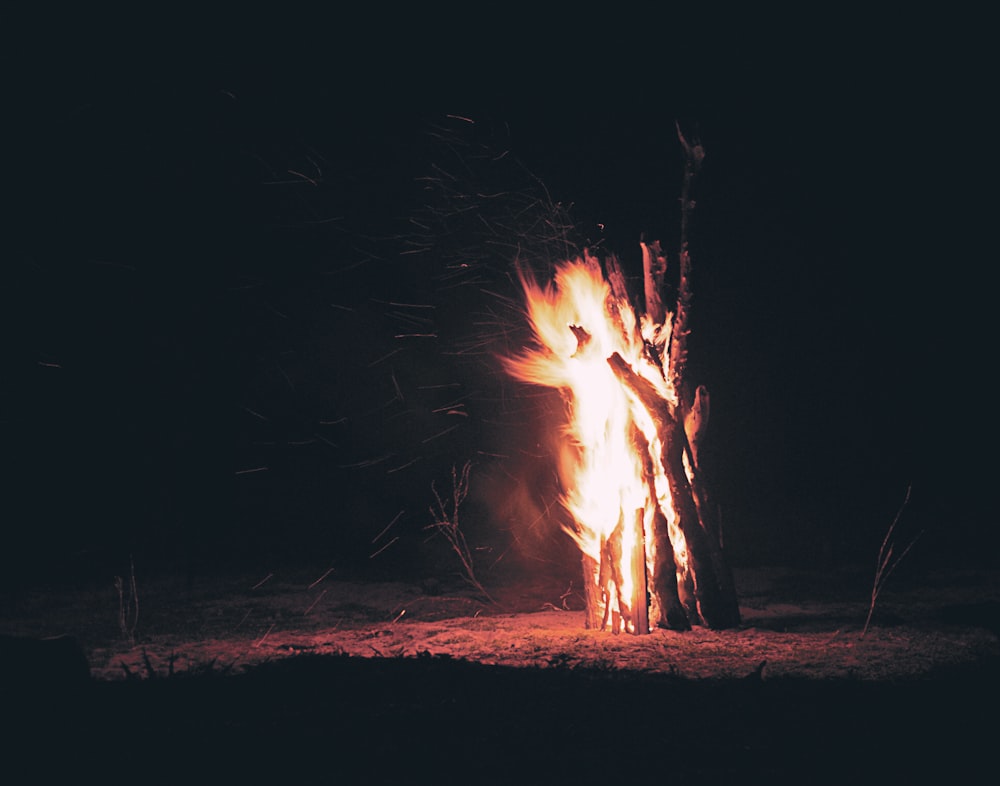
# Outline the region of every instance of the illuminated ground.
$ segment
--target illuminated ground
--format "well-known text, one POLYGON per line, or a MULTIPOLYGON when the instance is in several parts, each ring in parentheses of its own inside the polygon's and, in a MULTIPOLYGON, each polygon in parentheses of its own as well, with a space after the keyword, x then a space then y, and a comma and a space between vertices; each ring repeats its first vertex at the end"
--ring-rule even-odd
POLYGON ((917 774, 930 767, 953 773, 979 764, 996 694, 993 676, 1000 651, 1000 582, 996 575, 946 571, 886 587, 868 635, 859 637, 868 607, 861 575, 756 569, 736 572, 745 625, 734 631, 655 632, 642 638, 585 631, 578 596, 567 586, 541 580, 492 589, 498 604, 486 603, 456 584, 369 582, 306 573, 141 582, 133 646, 119 625, 117 593, 113 586, 60 593, 22 590, 5 598, 6 630, 30 637, 72 633, 83 645, 93 676, 88 685, 47 691, 45 675, 29 674, 11 692, 24 730, 60 746, 80 744, 84 757, 113 751, 122 762, 161 757, 163 766, 195 766, 203 758, 236 772, 274 766, 277 776, 328 758, 332 782, 406 782, 407 776, 432 771, 457 782, 508 782, 527 773, 561 773, 589 783, 623 755, 637 774, 669 767, 696 783, 745 774, 814 782, 848 776, 917 774))

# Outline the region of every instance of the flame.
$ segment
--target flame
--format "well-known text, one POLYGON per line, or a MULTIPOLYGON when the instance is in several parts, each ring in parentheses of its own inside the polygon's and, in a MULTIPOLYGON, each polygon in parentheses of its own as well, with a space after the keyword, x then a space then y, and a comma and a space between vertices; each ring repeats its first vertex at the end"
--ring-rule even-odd
MULTIPOLYGON (((686 573, 686 548, 671 501, 668 482, 660 460, 662 446, 651 415, 613 372, 607 360, 617 352, 639 376, 651 383, 664 401, 676 407, 677 395, 665 369, 658 361, 670 337, 670 314, 661 325, 637 316, 627 297, 615 295, 596 258, 589 254, 557 265, 552 282, 541 286, 530 273, 519 271, 528 317, 536 345, 521 355, 507 360, 508 372, 523 382, 560 389, 566 402, 567 415, 558 466, 563 491, 562 502, 575 521, 567 530, 591 562, 590 568, 603 612, 602 626, 617 632, 636 627, 636 603, 645 602, 646 592, 635 593, 640 581, 643 591, 656 566, 652 533, 655 515, 660 512, 666 520, 679 574, 686 573)), ((648 609, 648 626, 657 624, 660 612, 655 603, 648 609)))

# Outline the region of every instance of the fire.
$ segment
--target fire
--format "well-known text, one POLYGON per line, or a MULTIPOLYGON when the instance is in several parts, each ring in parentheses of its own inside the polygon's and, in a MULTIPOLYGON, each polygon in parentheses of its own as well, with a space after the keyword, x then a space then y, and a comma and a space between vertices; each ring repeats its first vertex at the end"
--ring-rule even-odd
POLYGON ((683 586, 688 569, 687 548, 661 457, 665 454, 655 416, 613 369, 610 360, 617 355, 640 378, 645 381, 668 408, 677 408, 678 396, 663 358, 670 341, 671 314, 660 324, 636 313, 621 287, 612 287, 599 259, 589 254, 557 266, 552 282, 543 286, 526 271, 519 274, 535 344, 523 354, 507 361, 508 371, 520 381, 560 389, 566 402, 565 436, 558 459, 563 503, 574 519, 567 530, 579 546, 598 611, 588 625, 618 632, 647 632, 666 613, 649 587, 664 578, 655 574, 672 568, 678 575, 665 577, 683 586), (673 559, 657 559, 655 530, 665 524, 673 550, 673 559))

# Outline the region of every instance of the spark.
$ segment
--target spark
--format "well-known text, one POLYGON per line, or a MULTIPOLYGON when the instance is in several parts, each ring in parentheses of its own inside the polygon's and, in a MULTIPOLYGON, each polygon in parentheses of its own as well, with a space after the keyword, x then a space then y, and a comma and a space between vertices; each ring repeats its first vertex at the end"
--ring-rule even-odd
POLYGON ((297 171, 290 169, 286 171, 293 176, 297 176, 305 180, 314 186, 318 186, 319 185, 317 181, 297 171))
POLYGON ((266 471, 270 468, 266 466, 261 466, 263 467, 259 467, 241 470, 237 470, 234 474, 239 475, 243 475, 266 471))
POLYGON ((387 304, 396 307, 412 308, 431 309, 437 308, 435 305, 429 304, 416 304, 399 302, 389 301, 388 300, 387 304))
POLYGON ((411 466, 421 459, 418 457, 400 466, 392 468, 387 470, 387 474, 392 474, 398 472, 411 466))
POLYGON ((423 445, 429 442, 439 438, 456 429, 460 426, 457 424, 421 441, 423 445))
POLYGON ((328 590, 324 589, 320 594, 307 609, 303 612, 303 616, 308 615, 312 610, 326 594, 328 590))
POLYGON ((338 467, 342 469, 359 468, 364 468, 381 463, 389 459, 394 454, 386 454, 381 456, 346 465, 341 465, 338 467))
POLYGON ((254 644, 254 648, 259 648, 263 642, 273 630, 275 626, 275 623, 272 623, 271 625, 262 637, 254 644))
POLYGON ((379 540, 399 519, 405 511, 405 509, 399 511, 393 518, 385 528, 375 536, 371 542, 373 544, 379 540))
POLYGON ((247 610, 243 617, 237 625, 233 628, 233 632, 238 631, 243 624, 248 619, 252 612, 252 610, 247 610))
POLYGON ((330 575, 334 570, 332 566, 324 572, 321 576, 309 585, 308 584, 308 589, 312 589, 320 583, 330 575))
POLYGON ((486 349, 493 343, 492 339, 484 339, 478 342, 470 343, 465 347, 456 351, 444 352, 442 354, 450 356, 457 356, 477 354, 484 354, 486 349))
POLYGON ((336 449, 340 446, 319 434, 317 434, 316 438, 324 443, 329 446, 336 449))
POLYGON ((382 356, 368 364, 368 369, 382 362, 397 353, 401 351, 401 348, 397 348, 382 356))
POLYGON ((461 414, 465 415, 464 411, 460 413, 455 413, 454 410, 464 409, 465 405, 459 401, 453 401, 438 408, 431 411, 436 414, 444 412, 448 414, 461 414))
POLYGON ((392 540, 389 541, 383 546, 370 555, 368 559, 372 559, 387 549, 392 545, 399 540, 399 536, 395 536, 392 540))
POLYGON ((445 177, 453 182, 457 182, 457 178, 452 175, 436 164, 432 163, 431 168, 442 174, 445 177))
POLYGON ((251 589, 258 589, 271 579, 274 575, 273 573, 269 573, 262 579, 256 584, 251 589))
POLYGON ((291 379, 285 370, 280 366, 282 365, 275 363, 276 366, 281 374, 284 378, 287 384, 288 384, 292 391, 296 391, 295 386, 291 379))

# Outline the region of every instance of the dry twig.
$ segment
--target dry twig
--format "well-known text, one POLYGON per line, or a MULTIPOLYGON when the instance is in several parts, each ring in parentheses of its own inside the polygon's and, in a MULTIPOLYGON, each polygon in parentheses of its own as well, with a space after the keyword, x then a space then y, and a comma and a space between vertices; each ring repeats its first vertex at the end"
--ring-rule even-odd
POLYGON ((123 637, 130 646, 134 646, 136 641, 136 631, 139 608, 136 577, 135 576, 134 562, 130 556, 130 576, 127 590, 122 576, 115 576, 115 585, 119 598, 119 611, 118 618, 119 628, 123 637))
POLYGON ((452 489, 450 500, 444 500, 432 481, 432 489, 436 504, 429 508, 433 521, 427 529, 434 529, 445 537, 461 562, 465 580, 492 603, 497 604, 476 577, 472 555, 459 522, 459 509, 468 494, 471 463, 467 461, 460 472, 453 466, 451 471, 452 489))
POLYGON ((894 532, 902 513, 909 501, 912 486, 908 488, 904 499, 887 531, 879 550, 867 617, 862 631, 859 638, 864 638, 869 629, 877 600, 887 579, 911 549, 923 532, 918 533, 895 559, 893 559, 895 545, 892 541, 894 532))

